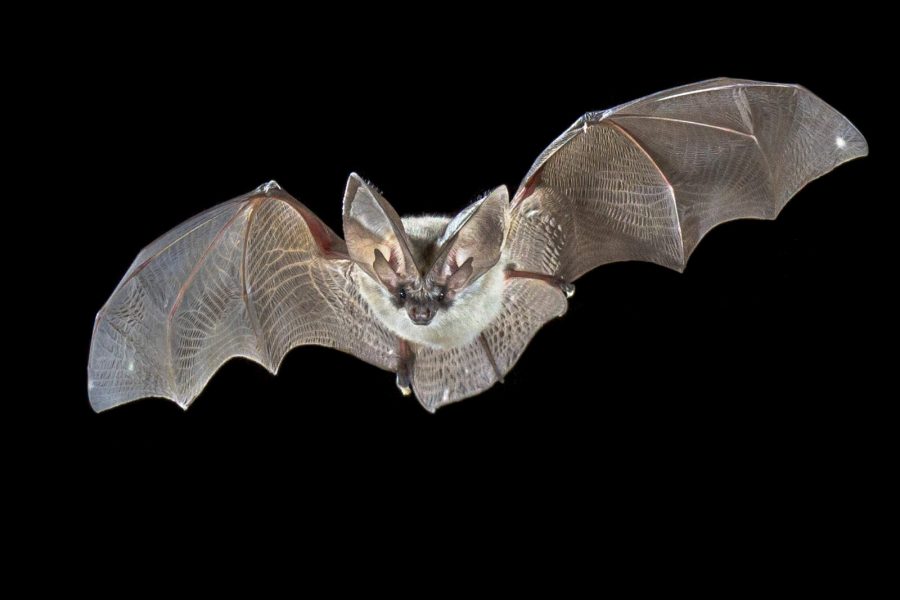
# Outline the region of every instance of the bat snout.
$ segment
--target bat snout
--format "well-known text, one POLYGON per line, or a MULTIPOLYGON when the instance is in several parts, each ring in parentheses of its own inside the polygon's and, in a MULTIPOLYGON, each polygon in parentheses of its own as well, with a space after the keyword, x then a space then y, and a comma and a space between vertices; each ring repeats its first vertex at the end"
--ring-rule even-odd
POLYGON ((434 316, 435 311, 431 308, 426 306, 410 306, 408 309, 408 315, 413 322, 418 325, 427 325, 430 323, 434 316))

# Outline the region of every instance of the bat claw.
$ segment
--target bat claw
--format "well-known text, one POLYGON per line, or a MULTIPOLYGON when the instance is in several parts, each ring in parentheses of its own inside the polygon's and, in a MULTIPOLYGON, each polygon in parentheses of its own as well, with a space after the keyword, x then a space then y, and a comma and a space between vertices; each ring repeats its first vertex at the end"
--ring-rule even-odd
POLYGON ((573 297, 575 293, 575 288, 574 284, 564 282, 560 284, 560 288, 565 295, 567 299, 573 297))
POLYGON ((262 184, 255 189, 254 192, 261 193, 268 193, 271 189, 281 190, 282 188, 275 180, 271 180, 263 184, 262 184))

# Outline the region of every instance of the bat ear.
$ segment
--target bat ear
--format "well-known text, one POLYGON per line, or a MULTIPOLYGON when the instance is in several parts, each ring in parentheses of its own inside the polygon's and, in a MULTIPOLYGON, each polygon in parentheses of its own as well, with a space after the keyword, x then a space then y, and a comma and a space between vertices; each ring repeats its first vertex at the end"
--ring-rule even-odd
POLYGON ((399 216, 393 208, 381 195, 377 190, 371 187, 353 172, 348 180, 343 203, 343 224, 345 239, 350 257, 371 276, 389 288, 395 288, 400 281, 413 279, 418 276, 418 271, 409 249, 408 239, 399 216))
POLYGON ((460 213, 448 224, 441 249, 428 274, 433 280, 444 283, 453 290, 458 290, 470 284, 496 264, 500 258, 506 229, 509 204, 509 195, 506 186, 500 186, 481 200, 469 206, 460 213))

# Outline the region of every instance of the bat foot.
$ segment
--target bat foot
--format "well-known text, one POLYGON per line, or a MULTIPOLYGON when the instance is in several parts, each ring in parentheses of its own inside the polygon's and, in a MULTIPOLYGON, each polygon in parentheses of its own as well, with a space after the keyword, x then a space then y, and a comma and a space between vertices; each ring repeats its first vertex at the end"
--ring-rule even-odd
POLYGON ((573 297, 575 293, 575 285, 567 282, 560 283, 560 288, 565 295, 567 299, 573 297))
POLYGON ((397 386, 403 396, 410 396, 412 393, 411 387, 408 375, 405 373, 401 372, 397 374, 396 383, 397 386))
POLYGON ((414 354, 410 345, 407 341, 401 339, 399 342, 398 354, 400 358, 397 370, 396 383, 397 386, 403 396, 409 396, 412 394, 411 383, 411 377, 414 361, 414 354))

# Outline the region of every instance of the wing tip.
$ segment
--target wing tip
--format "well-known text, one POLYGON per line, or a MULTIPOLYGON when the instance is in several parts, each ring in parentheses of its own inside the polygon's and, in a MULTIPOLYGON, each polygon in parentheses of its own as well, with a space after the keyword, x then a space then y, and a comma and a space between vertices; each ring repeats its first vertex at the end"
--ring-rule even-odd
POLYGON ((105 404, 97 400, 89 393, 89 403, 94 413, 98 414, 107 410, 112 407, 112 404, 105 404))
POLYGON ((869 155, 869 145, 867 140, 860 130, 851 122, 848 119, 848 123, 857 137, 855 151, 855 155, 851 158, 861 158, 869 155))
POLYGON ((109 397, 103 394, 98 391, 92 377, 89 372, 87 385, 88 397, 89 403, 93 411, 98 414, 111 408, 117 404, 115 402, 110 400, 109 397))
POLYGON ((841 115, 846 125, 843 135, 839 133, 835 135, 834 142, 837 147, 840 151, 836 156, 834 164, 829 170, 824 172, 824 174, 837 167, 843 164, 856 159, 867 157, 869 154, 869 146, 867 140, 855 125, 847 119, 841 115))
POLYGON ((135 399, 119 399, 107 394, 97 393, 91 382, 88 383, 88 394, 90 406, 94 412, 98 414, 106 411, 120 405, 133 401, 135 399))

